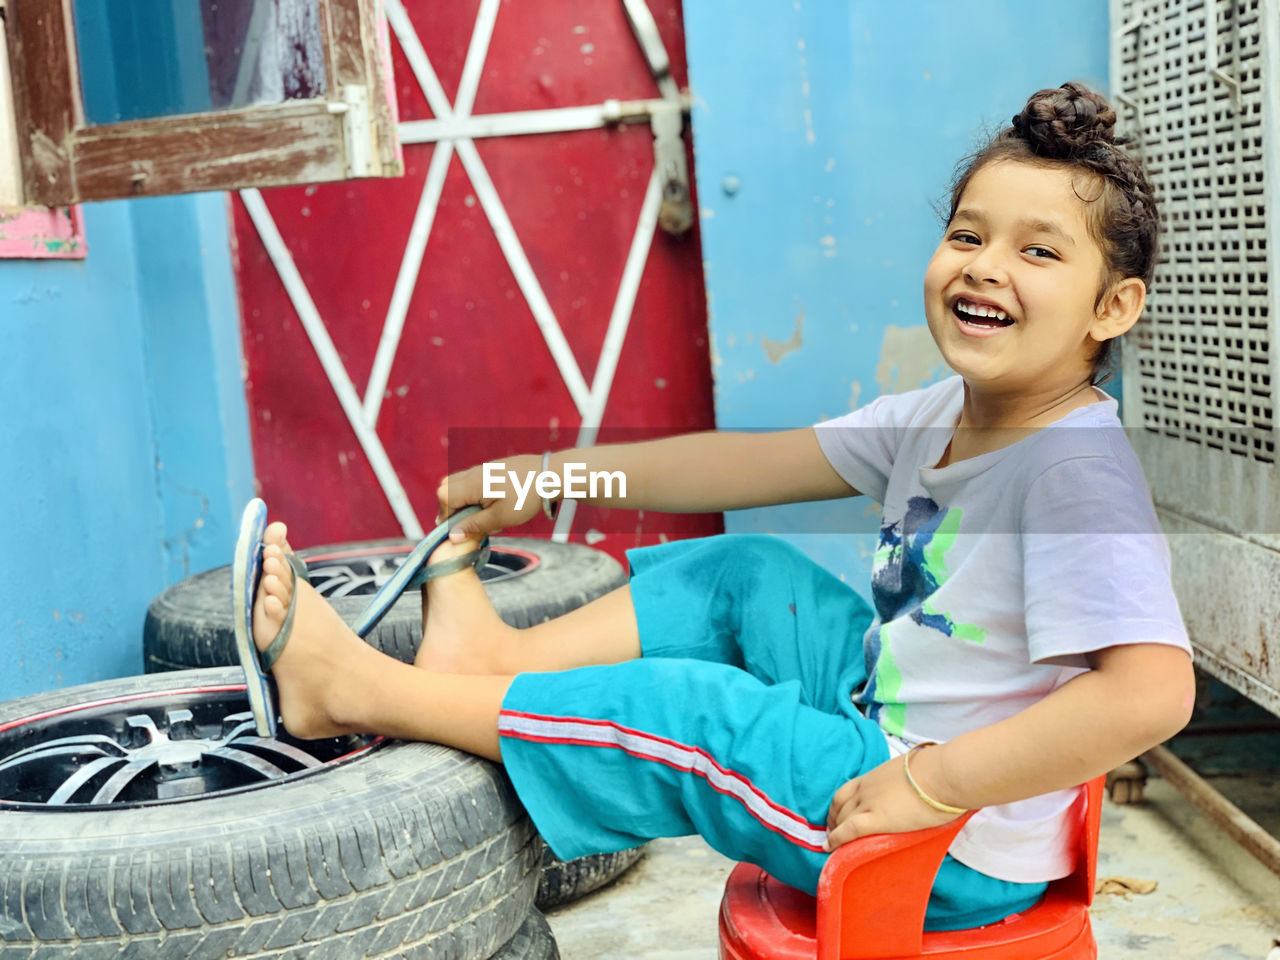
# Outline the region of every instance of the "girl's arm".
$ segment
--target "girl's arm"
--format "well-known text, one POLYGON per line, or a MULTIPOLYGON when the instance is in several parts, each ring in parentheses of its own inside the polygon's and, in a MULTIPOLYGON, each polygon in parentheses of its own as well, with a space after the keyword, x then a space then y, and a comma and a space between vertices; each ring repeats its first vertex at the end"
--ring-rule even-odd
MULTIPOLYGON (((939 802, 967 809, 1007 803, 1083 783, 1127 761, 1176 734, 1188 722, 1193 704, 1195 683, 1189 654, 1173 646, 1149 643, 1109 647, 1088 656, 1092 668, 1013 717, 961 735, 941 745, 920 750, 911 756, 911 773, 923 790, 939 802)), ((917 797, 905 778, 902 758, 895 758, 839 788, 828 817, 829 844, 833 848, 858 836, 914 830, 946 822, 954 817, 936 812, 917 797)))
MULTIPOLYGON (((679 513, 708 512, 852 496, 858 493, 834 470, 819 446, 813 427, 766 433, 700 433, 629 444, 604 445, 556 452, 550 459, 550 469, 563 478, 566 464, 576 464, 580 475, 602 472, 623 474, 626 479, 626 497, 617 495, 620 487, 615 481, 612 496, 604 496, 602 483, 599 496, 582 498, 592 505, 679 513)), ((443 513, 448 513, 475 502, 487 508, 459 525, 463 536, 489 533, 529 520, 541 511, 541 498, 531 491, 518 509, 512 483, 507 483, 502 498, 484 498, 482 466, 446 477, 438 492, 443 513)), ((541 456, 511 457, 502 467, 524 478, 541 469, 541 456)))

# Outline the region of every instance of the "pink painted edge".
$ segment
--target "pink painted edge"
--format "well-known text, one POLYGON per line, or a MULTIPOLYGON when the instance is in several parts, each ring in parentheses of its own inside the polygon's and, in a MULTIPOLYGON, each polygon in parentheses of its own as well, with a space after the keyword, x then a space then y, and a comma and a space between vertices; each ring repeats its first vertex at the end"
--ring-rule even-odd
POLYGON ((0 211, 0 259, 85 259, 88 251, 80 205, 63 207, 45 208, 27 208, 10 212, 0 211))
POLYGON ((393 72, 393 63, 390 30, 382 0, 379 0, 378 6, 376 35, 384 81, 384 95, 390 108, 392 128, 395 135, 395 157, 403 172, 404 166, 403 148, 398 136, 399 115, 397 94, 393 72))

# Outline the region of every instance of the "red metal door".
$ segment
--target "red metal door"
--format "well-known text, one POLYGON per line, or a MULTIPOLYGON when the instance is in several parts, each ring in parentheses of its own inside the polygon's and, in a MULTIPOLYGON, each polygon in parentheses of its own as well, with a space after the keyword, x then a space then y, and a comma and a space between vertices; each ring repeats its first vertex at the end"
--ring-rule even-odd
MULTIPOLYGON (((601 124, 638 101, 672 100, 687 82, 680 10, 677 0, 650 2, 675 83, 657 83, 619 1, 559 0, 552 2, 386 0, 406 168, 405 178, 242 192, 233 211, 251 427, 258 482, 274 516, 289 521, 295 544, 419 534, 436 518, 435 487, 445 473, 507 454, 710 428, 714 423, 698 226, 678 237, 655 228, 661 193, 650 123, 601 124)), ((587 508, 563 512, 555 534, 589 541, 618 556, 629 546, 721 530, 719 516, 658 516, 587 508)), ((549 534, 551 524, 539 519, 520 532, 549 534)))

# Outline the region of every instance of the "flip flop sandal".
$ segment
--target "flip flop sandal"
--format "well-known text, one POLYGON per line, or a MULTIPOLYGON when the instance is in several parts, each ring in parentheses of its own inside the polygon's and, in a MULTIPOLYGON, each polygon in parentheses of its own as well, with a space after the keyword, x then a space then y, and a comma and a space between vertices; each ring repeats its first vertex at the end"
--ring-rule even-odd
MULTIPOLYGON (((255 498, 247 505, 243 514, 232 565, 232 591, 234 632, 238 659, 246 680, 246 689, 258 736, 275 738, 277 729, 277 714, 270 685, 266 674, 282 652, 291 631, 296 607, 297 591, 292 592, 289 607, 280 629, 266 651, 259 653, 253 641, 253 606, 262 572, 262 542, 267 523, 267 507, 261 499, 255 498)), ((306 578, 305 565, 290 553, 288 559, 296 577, 306 578)))
POLYGON ((477 550, 436 564, 427 565, 428 558, 448 537, 449 533, 459 522, 480 511, 481 507, 473 505, 457 511, 441 523, 418 544, 362 611, 353 629, 356 634, 363 638, 378 624, 406 589, 420 587, 430 580, 457 572, 470 566, 478 571, 487 563, 490 553, 489 537, 484 539, 477 550))
MULTIPOLYGON (((259 653, 254 643, 252 626, 253 606, 262 572, 262 543, 267 523, 267 507, 261 499, 255 498, 245 507, 232 563, 232 595, 237 656, 246 680, 246 689, 258 736, 275 738, 277 728, 277 716, 270 682, 266 675, 279 657, 287 643, 292 629, 298 590, 293 590, 284 622, 266 650, 259 653)), ((457 523, 480 510, 480 506, 470 506, 451 515, 418 544, 396 572, 383 586, 360 615, 355 631, 362 639, 382 619, 405 589, 471 566, 479 569, 487 562, 490 551, 488 537, 478 550, 428 567, 427 559, 448 537, 449 532, 457 523)), ((297 580, 307 580, 306 565, 291 553, 286 556, 297 580)))

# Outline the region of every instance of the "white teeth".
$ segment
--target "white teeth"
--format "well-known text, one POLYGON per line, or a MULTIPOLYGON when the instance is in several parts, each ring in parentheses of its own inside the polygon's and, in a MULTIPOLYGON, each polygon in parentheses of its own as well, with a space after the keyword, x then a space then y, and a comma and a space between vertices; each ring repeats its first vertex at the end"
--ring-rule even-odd
POLYGON ((975 304, 965 301, 957 301, 956 308, 961 311, 970 315, 980 317, 993 317, 1002 321, 1007 319, 1007 315, 1004 311, 994 308, 988 306, 975 304))

